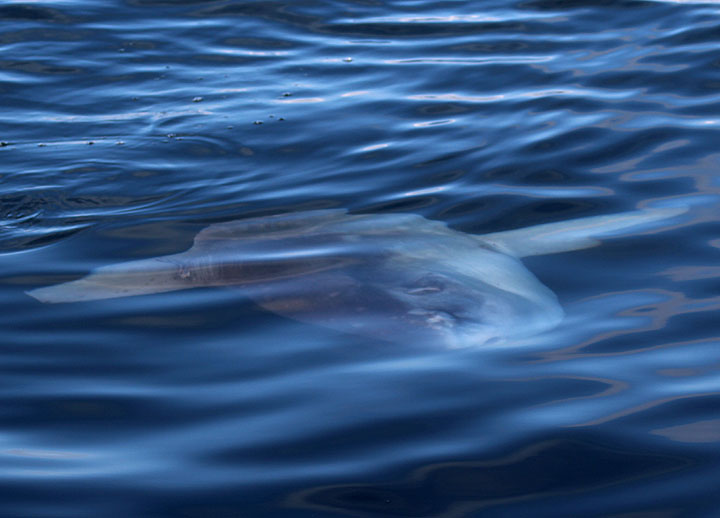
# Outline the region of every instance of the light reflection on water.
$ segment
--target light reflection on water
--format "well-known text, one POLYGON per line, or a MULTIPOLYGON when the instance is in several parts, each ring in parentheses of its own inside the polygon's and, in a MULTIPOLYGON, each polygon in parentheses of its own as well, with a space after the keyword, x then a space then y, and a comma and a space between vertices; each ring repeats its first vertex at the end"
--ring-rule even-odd
POLYGON ((718 229, 717 77, 718 11, 715 2, 673 1, 598 3, 535 0, 489 5, 410 3, 169 2, 145 0, 91 4, 82 0, 6 3, 0 7, 0 93, 4 102, 0 117, 0 338, 2 363, 0 513, 4 516, 84 516, 441 517, 713 516, 717 515, 718 438, 718 229), (25 296, 24 289, 73 280, 99 266, 187 250, 198 230, 213 223, 315 209, 346 208, 353 213, 413 213, 473 235, 652 206, 691 207, 687 218, 654 230, 566 254, 525 258, 526 267, 557 294, 567 316, 557 329, 507 345, 452 350, 414 343, 392 344, 304 324, 263 310, 237 290, 212 288, 101 302, 44 306, 25 296))

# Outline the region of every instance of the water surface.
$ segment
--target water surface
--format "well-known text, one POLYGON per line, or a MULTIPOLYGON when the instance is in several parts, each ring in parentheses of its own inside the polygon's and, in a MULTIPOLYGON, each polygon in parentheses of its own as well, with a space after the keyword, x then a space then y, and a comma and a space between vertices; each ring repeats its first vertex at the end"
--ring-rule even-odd
POLYGON ((717 517, 720 367, 718 328, 718 156, 720 10, 717 3, 551 0, 505 2, 349 1, 116 1, 57 0, 0 4, 0 269, 0 356, 5 367, 0 394, 0 515, 28 517, 527 517, 717 517), (297 322, 264 310, 235 290, 213 288, 79 304, 41 305, 23 291, 80 277, 96 266, 184 251, 200 229, 212 223, 303 210, 345 207, 354 213, 413 213, 476 234, 654 206, 689 206, 687 217, 651 231, 640 232, 585 250, 525 259, 526 266, 557 294, 567 316, 556 330, 505 347, 448 348, 386 343, 297 322))

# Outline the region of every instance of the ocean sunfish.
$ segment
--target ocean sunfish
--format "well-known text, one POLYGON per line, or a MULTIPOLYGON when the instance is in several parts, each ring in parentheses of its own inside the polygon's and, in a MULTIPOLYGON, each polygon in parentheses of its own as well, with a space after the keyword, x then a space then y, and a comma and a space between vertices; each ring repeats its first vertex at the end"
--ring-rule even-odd
POLYGON ((78 280, 27 291, 29 295, 44 303, 76 302, 159 293, 198 287, 232 286, 241 290, 263 308, 288 317, 341 331, 396 342, 442 344, 453 348, 501 342, 533 335, 554 328, 564 316, 555 294, 526 269, 518 258, 587 248, 598 243, 597 238, 615 236, 632 231, 640 231, 685 212, 685 208, 661 208, 571 220, 482 235, 470 235, 415 214, 350 214, 340 209, 317 210, 233 221, 211 225, 200 232, 186 252, 100 267, 78 280))

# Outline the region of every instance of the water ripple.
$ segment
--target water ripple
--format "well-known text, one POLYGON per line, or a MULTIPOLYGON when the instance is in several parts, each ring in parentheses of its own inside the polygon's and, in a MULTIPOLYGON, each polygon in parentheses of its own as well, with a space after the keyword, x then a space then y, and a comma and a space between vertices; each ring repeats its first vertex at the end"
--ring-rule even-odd
POLYGON ((6 2, 0 6, 0 78, 0 263, 0 356, 5 366, 0 457, 5 465, 0 514, 8 516, 389 516, 712 516, 716 515, 718 375, 717 286, 720 97, 717 78, 720 13, 715 0, 519 0, 508 3, 331 1, 129 0, 95 3, 83 0, 49 0, 41 2, 6 2), (455 351, 388 345, 306 325, 267 312, 233 289, 209 289, 92 304, 40 306, 23 290, 73 279, 100 265, 183 251, 200 228, 223 221, 314 209, 345 208, 354 213, 415 213, 466 233, 480 234, 648 207, 689 207, 685 219, 573 253, 523 258, 527 268, 556 293, 567 316, 556 330, 505 346, 455 351))

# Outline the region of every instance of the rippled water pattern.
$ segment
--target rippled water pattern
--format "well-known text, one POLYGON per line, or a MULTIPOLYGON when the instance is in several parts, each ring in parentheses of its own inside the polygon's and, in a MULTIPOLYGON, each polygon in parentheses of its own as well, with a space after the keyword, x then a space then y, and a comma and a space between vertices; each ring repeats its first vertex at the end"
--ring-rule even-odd
POLYGON ((720 410, 719 251, 720 6, 717 2, 592 0, 450 1, 335 1, 11 0, 0 3, 0 356, 0 515, 10 517, 360 517, 560 517, 667 518, 720 516, 720 410), (688 213, 659 227, 627 233, 593 248, 524 259, 525 266, 557 295, 566 315, 559 327, 518 343, 458 349, 378 340, 297 321, 263 309, 237 290, 216 287, 91 302, 41 305, 24 291, 80 278, 94 267, 186 251, 197 232, 213 223, 306 210, 344 208, 355 214, 412 213, 473 235, 647 207, 688 207, 688 213))

